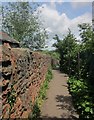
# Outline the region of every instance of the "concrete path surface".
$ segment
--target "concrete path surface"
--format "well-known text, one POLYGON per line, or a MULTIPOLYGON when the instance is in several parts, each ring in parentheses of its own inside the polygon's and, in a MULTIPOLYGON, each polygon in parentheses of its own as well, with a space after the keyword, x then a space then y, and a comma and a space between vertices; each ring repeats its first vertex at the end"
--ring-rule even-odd
POLYGON ((49 88, 47 92, 47 98, 44 102, 41 109, 41 119, 44 120, 76 120, 78 117, 72 104, 72 100, 70 95, 68 91, 67 85, 67 81, 68 77, 64 74, 61 73, 57 70, 53 70, 53 75, 54 75, 52 80, 49 85, 49 88))

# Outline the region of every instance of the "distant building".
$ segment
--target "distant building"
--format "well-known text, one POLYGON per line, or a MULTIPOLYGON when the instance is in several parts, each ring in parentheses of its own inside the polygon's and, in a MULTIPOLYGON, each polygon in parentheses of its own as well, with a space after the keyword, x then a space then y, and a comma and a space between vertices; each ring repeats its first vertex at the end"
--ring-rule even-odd
POLYGON ((20 47, 20 46, 19 42, 14 39, 10 37, 9 36, 7 33, 0 31, 0 44, 3 45, 13 48, 15 48, 20 47))

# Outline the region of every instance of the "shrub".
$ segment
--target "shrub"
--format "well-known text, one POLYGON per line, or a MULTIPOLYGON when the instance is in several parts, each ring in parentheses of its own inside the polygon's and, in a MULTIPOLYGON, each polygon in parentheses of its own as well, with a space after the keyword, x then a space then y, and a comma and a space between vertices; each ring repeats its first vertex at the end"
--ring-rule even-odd
POLYGON ((91 87, 90 89, 87 84, 84 80, 80 79, 82 80, 77 80, 74 78, 69 78, 68 83, 69 87, 69 91, 73 98, 74 107, 76 108, 79 115, 79 118, 84 119, 89 119, 93 120, 94 116, 94 106, 92 96, 90 96, 91 91, 91 87))

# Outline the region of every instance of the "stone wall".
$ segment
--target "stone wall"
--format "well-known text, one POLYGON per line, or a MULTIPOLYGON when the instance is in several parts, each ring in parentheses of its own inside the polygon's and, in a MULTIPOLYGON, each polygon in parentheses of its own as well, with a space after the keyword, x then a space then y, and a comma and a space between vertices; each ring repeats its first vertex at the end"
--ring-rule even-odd
POLYGON ((2 94, 2 117, 5 118, 28 118, 29 113, 33 112, 32 111, 31 109, 34 104, 35 100, 38 95, 39 90, 41 85, 45 79, 45 77, 48 67, 49 66, 51 62, 50 57, 41 54, 37 52, 33 52, 28 49, 16 48, 8 48, 5 46, 3 46, 2 49, 2 53, 0 57, 0 63, 2 63, 2 67, 1 74, 2 74, 0 82, 0 89, 2 86, 2 91, 0 95, 1 96, 2 94))

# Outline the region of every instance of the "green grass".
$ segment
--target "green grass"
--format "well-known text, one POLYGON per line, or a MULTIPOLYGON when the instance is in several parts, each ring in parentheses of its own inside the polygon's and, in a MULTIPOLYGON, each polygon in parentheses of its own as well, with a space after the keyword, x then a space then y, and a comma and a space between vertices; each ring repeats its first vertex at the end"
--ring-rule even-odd
POLYGON ((36 100, 35 105, 34 104, 32 114, 30 119, 35 120, 37 120, 40 116, 41 112, 40 109, 43 102, 46 98, 46 94, 47 90, 49 87, 49 83, 53 77, 51 68, 49 68, 47 72, 45 80, 43 84, 40 89, 39 95, 36 100))

